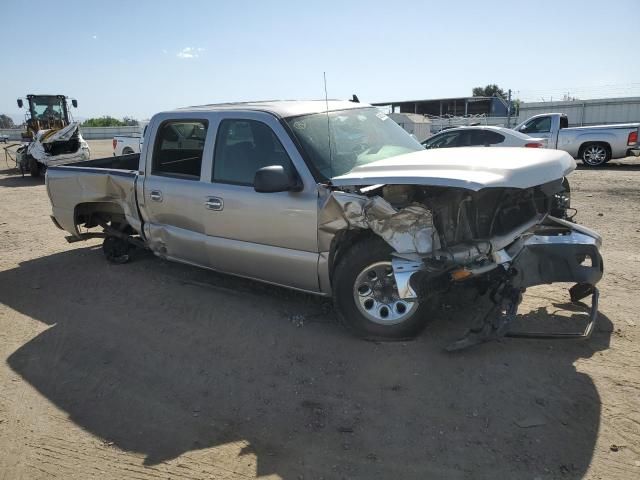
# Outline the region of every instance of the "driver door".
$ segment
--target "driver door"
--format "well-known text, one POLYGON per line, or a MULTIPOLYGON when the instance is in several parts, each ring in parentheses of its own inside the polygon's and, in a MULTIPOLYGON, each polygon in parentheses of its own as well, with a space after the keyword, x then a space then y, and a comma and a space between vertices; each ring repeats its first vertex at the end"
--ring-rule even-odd
POLYGON ((309 291, 319 291, 318 266, 317 222, 318 198, 317 185, 288 135, 274 116, 261 112, 222 113, 217 129, 212 171, 206 197, 201 200, 205 209, 203 220, 210 266, 216 270, 309 291), (256 192, 253 185, 255 173, 259 168, 279 164, 293 176, 297 176, 302 185, 302 190, 267 193, 256 192))

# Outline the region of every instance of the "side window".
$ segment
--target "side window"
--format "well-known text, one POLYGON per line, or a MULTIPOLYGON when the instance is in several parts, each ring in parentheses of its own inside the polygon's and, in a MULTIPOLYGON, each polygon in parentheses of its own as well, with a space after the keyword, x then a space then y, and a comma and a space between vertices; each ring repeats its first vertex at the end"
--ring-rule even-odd
POLYGON ((284 148, 271 128, 262 122, 253 120, 229 119, 221 121, 218 131, 215 148, 212 181, 216 182, 252 186, 254 181, 255 174, 258 169, 268 166, 279 165, 284 167, 285 171, 292 173, 292 166, 291 161, 284 148))
POLYGON ((497 132, 489 130, 484 131, 484 142, 483 144, 493 145, 498 144, 504 142, 505 138, 503 135, 497 132))
POLYGON ((154 146, 152 164, 152 174, 170 176, 196 180, 200 178, 202 159, 208 123, 204 120, 172 120, 162 123, 159 127, 154 146))
POLYGON ((483 130, 478 129, 470 131, 471 135, 470 147, 471 146, 483 146, 487 143, 486 137, 486 133, 488 133, 483 130))
POLYGON ((523 131, 523 133, 546 133, 550 132, 551 126, 551 117, 541 117, 533 120, 527 125, 523 131))
POLYGON ((458 132, 450 132, 437 135, 425 142, 424 146, 428 149, 433 148, 446 148, 455 146, 458 138, 458 132))
POLYGON ((464 130, 460 132, 459 131, 457 141, 451 146, 459 147, 463 147, 472 146, 473 144, 472 142, 473 132, 469 130, 464 130))

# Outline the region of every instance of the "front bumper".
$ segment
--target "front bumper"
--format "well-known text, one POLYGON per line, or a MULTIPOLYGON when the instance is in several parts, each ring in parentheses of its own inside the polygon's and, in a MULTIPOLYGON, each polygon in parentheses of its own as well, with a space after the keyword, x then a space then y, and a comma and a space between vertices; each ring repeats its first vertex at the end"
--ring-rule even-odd
MULTIPOLYGON (((489 288, 494 305, 488 314, 460 340, 446 348, 451 351, 457 350, 489 340, 504 336, 526 338, 566 339, 571 338, 589 338, 595 327, 597 319, 599 292, 595 286, 603 276, 603 260, 600 253, 601 237, 590 229, 558 218, 548 216, 542 221, 528 228, 519 235, 493 239, 489 242, 494 250, 486 252, 483 263, 478 259, 463 265, 452 265, 448 273, 451 282, 456 282, 456 273, 463 271, 465 280, 474 277, 481 277, 488 273, 489 288), (557 282, 570 282, 575 284, 569 291, 572 302, 576 303, 587 296, 592 295, 587 324, 584 331, 556 333, 511 331, 508 326, 515 319, 522 294, 529 287, 557 282)), ((410 301, 420 301, 424 295, 425 273, 428 280, 428 259, 409 259, 396 257, 391 261, 400 297, 410 301)))
MULTIPOLYGON (((477 242, 475 250, 479 255, 492 259, 481 264, 471 262, 472 258, 466 255, 461 257, 462 264, 456 267, 469 272, 464 278, 477 277, 498 268, 511 272, 511 284, 516 288, 524 289, 531 286, 559 282, 571 282, 594 285, 603 277, 603 261, 599 250, 602 240, 599 234, 583 226, 548 215, 544 220, 528 226, 519 234, 510 234, 487 241, 477 242)), ((398 254, 391 260, 400 297, 407 300, 418 300, 417 273, 427 270, 426 263, 430 255, 413 256, 413 258, 398 254)))
POLYGON ((522 237, 504 250, 513 259, 510 266, 514 273, 512 285, 517 288, 526 288, 531 286, 559 282, 571 282, 594 285, 603 277, 603 261, 599 249, 601 242, 601 237, 596 233, 588 229, 564 220, 548 217, 546 224, 540 226, 522 237))

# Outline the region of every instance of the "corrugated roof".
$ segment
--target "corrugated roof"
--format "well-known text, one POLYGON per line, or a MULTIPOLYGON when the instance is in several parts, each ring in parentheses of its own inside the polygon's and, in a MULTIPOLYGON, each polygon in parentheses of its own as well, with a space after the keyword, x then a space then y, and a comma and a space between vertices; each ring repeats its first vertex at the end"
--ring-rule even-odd
POLYGON ((375 102, 371 105, 378 106, 382 106, 395 104, 410 103, 423 103, 445 101, 477 101, 490 100, 494 98, 505 101, 499 97, 484 97, 477 96, 475 97, 472 96, 468 97, 456 97, 433 99, 411 100, 392 101, 384 102, 375 102))

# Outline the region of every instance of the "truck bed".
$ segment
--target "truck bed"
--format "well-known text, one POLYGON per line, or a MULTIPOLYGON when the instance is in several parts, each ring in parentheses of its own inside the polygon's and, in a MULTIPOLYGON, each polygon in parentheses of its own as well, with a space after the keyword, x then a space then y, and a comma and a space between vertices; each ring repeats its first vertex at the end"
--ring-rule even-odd
POLYGON ((76 226, 82 223, 82 218, 87 218, 94 209, 124 216, 128 224, 135 228, 139 228, 141 224, 137 204, 136 185, 138 174, 140 153, 78 162, 69 165, 50 167, 47 171, 46 177, 47 191, 51 202, 56 224, 79 239, 83 236, 76 226))
POLYGON ((140 153, 135 153, 135 154, 107 157, 77 162, 64 165, 64 167, 79 167, 86 168, 109 169, 115 169, 131 171, 137 171, 139 166, 140 153))

